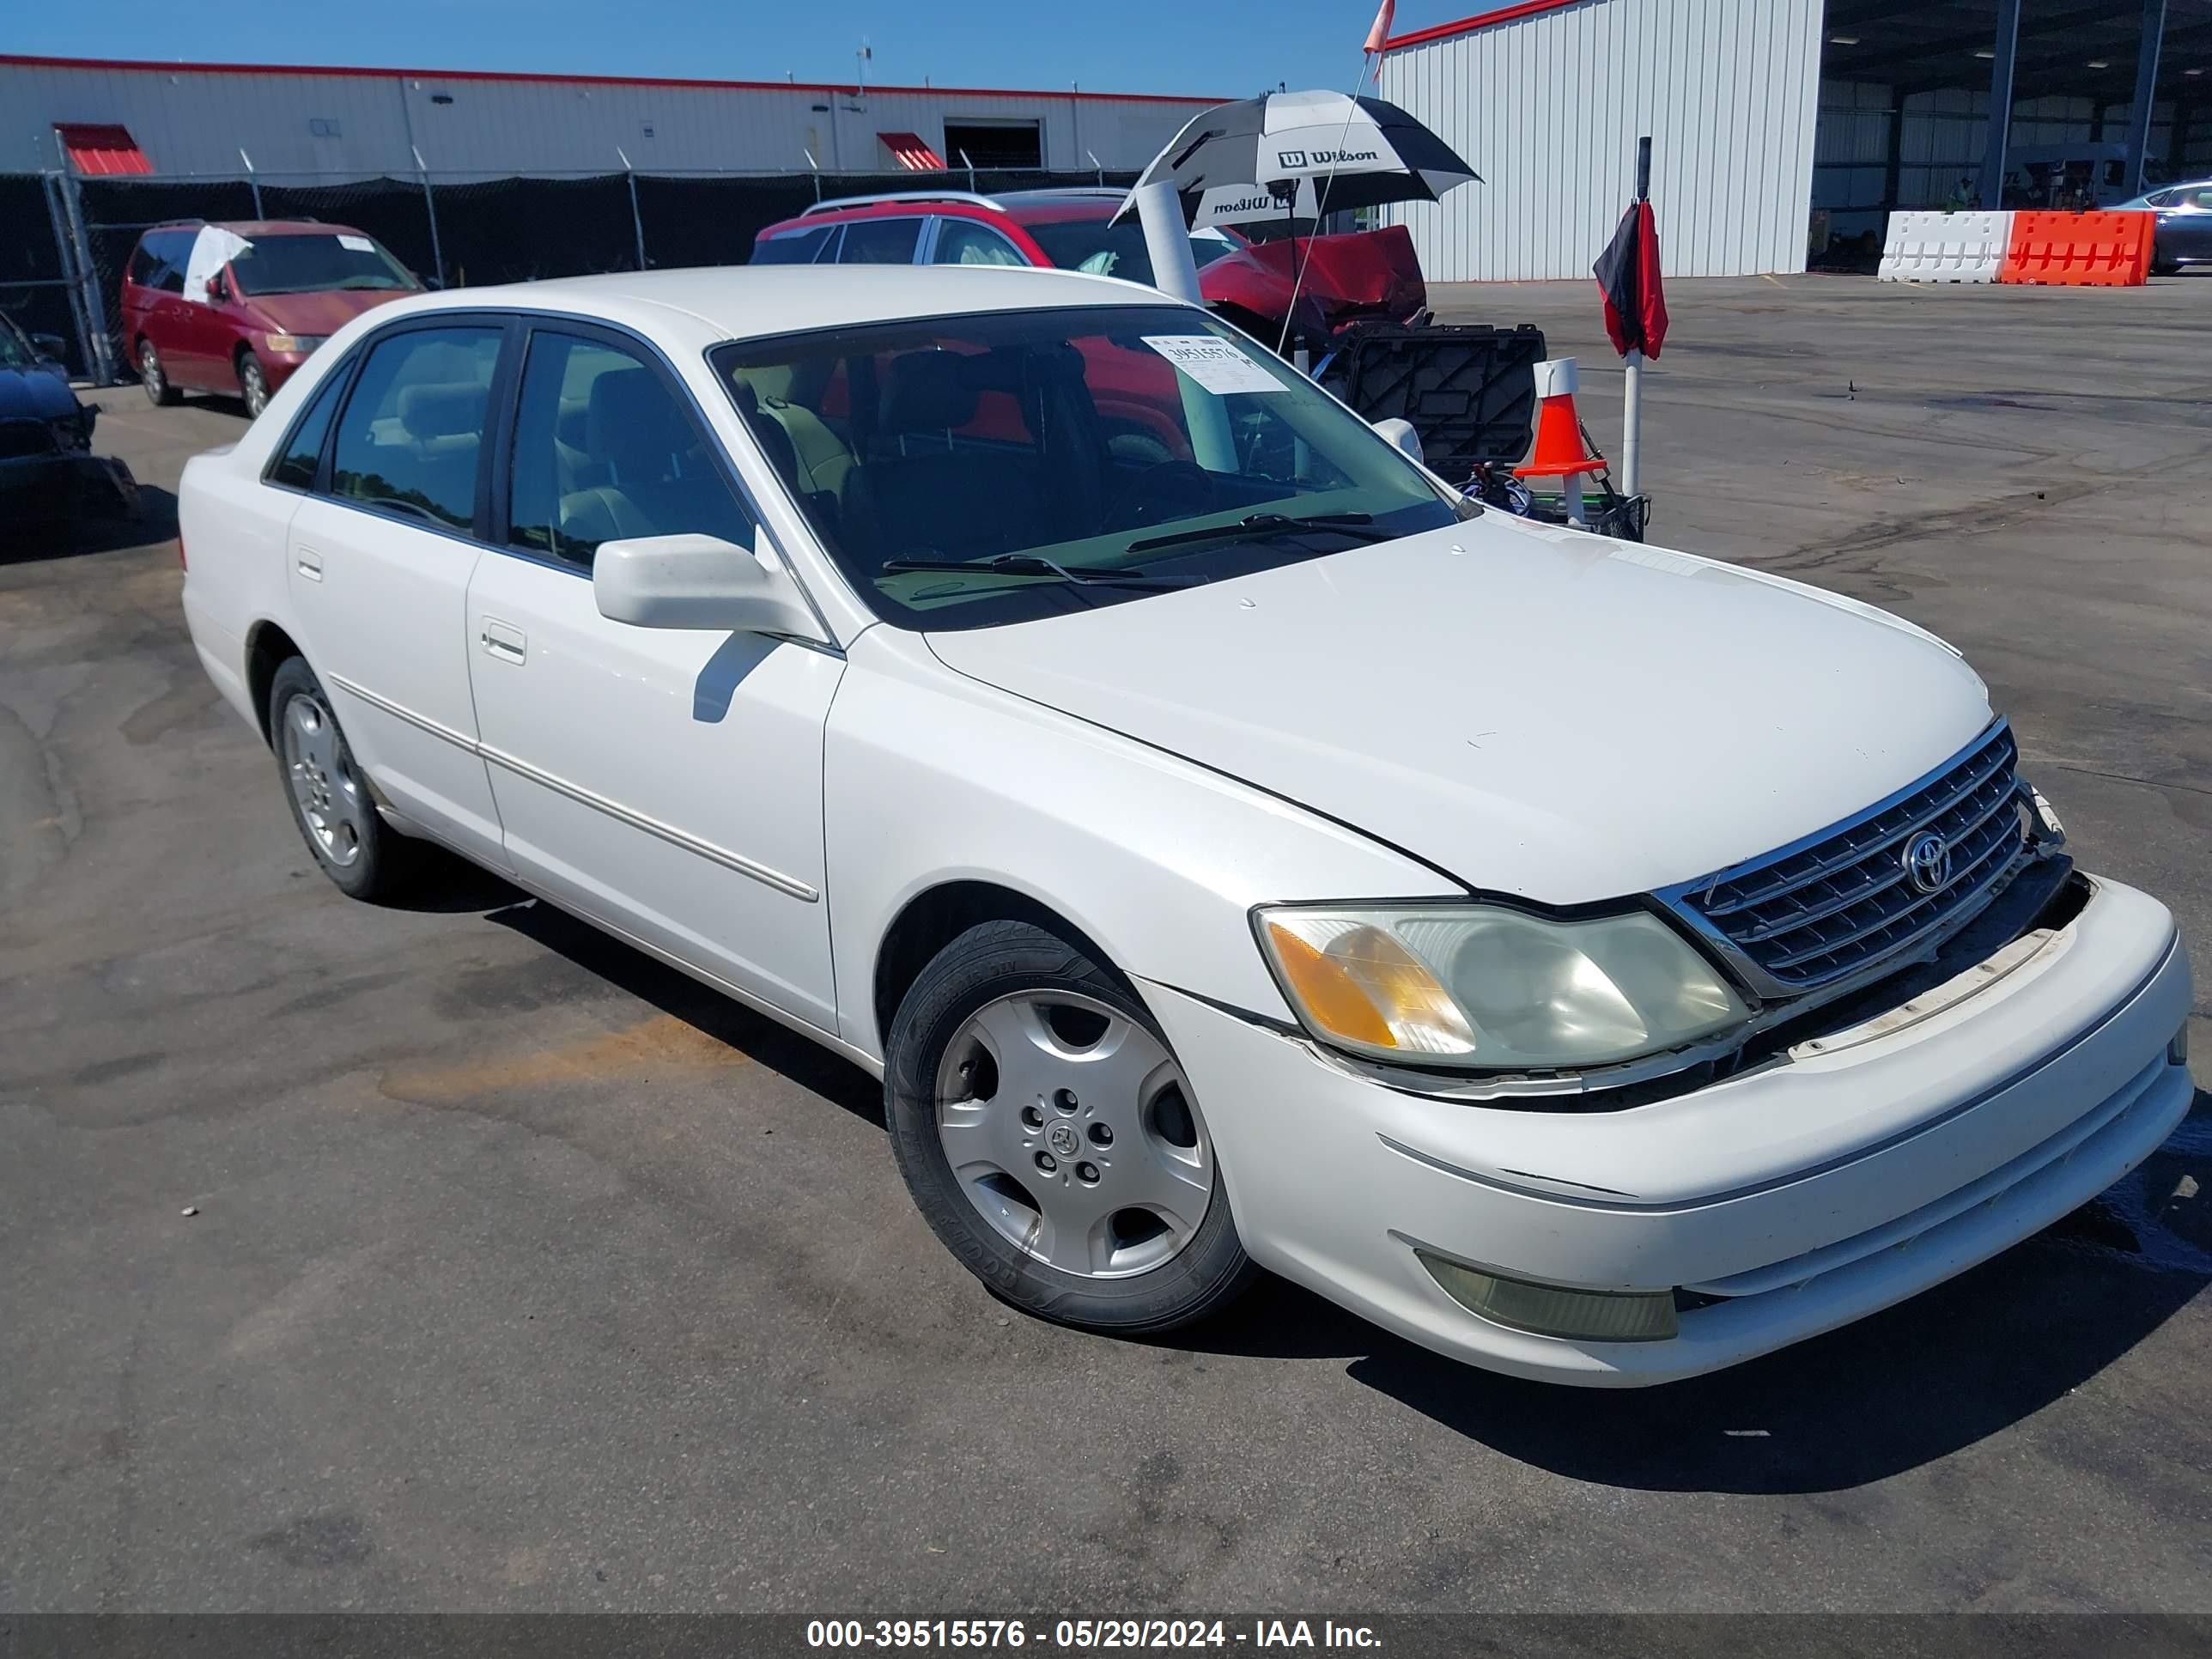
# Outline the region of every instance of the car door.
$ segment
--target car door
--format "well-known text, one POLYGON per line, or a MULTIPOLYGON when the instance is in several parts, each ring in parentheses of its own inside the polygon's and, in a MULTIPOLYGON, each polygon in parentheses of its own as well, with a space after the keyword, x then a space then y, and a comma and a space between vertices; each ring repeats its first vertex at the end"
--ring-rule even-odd
POLYGON ((470 585, 468 632, 477 711, 508 854, 518 876, 614 929, 827 1030, 836 1027, 824 880, 821 762, 823 725, 844 660, 821 647, 741 633, 648 629, 614 623, 599 614, 590 574, 597 546, 617 538, 705 532, 750 549, 763 533, 711 430, 678 377, 653 349, 627 335, 564 321, 531 328, 496 484, 505 548, 486 553, 470 585))
POLYGON ((2158 234, 2163 258, 2212 262, 2212 188, 2193 187, 2177 191, 2161 216, 2158 234))
POLYGON ((191 356, 191 307, 185 300, 185 266, 198 233, 190 229, 153 233, 147 240, 155 252, 152 287, 144 316, 143 329, 161 358, 164 371, 172 385, 198 386, 201 381, 191 356))
POLYGON ((479 755, 465 633, 468 583, 481 553, 476 534, 486 487, 486 425, 509 326, 499 317, 439 313, 416 318, 372 337, 340 372, 352 375, 318 465, 316 484, 294 513, 288 533, 287 580, 304 653, 328 693, 358 761, 392 807, 482 862, 505 868, 505 852, 485 764, 479 755))

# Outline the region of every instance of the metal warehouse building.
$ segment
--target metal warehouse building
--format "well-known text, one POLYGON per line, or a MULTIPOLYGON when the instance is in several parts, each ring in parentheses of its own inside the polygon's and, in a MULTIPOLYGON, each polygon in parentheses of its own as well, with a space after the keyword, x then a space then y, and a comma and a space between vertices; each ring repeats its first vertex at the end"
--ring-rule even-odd
POLYGON ((1219 100, 1085 92, 819 85, 783 82, 626 79, 608 76, 129 62, 0 56, 0 170, 198 175, 316 175, 329 179, 434 173, 441 177, 564 172, 735 172, 867 173, 951 167, 1133 170, 1143 167, 1194 112, 1219 100))
POLYGON ((1431 280, 1583 277, 1632 192, 1636 137, 1654 137, 1653 194, 1669 275, 1735 275, 1801 270, 1835 240, 1864 235, 1893 207, 2040 204, 2058 182, 2111 204, 2161 179, 2212 172, 2212 0, 1527 0, 1394 38, 1383 52, 1378 88, 1458 148, 1488 181, 1401 210, 1431 280))

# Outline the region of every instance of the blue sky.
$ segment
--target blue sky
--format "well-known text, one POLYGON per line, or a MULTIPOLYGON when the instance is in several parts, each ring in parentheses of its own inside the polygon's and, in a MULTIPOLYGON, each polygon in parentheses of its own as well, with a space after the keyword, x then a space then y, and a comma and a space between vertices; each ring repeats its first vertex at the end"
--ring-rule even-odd
MULTIPOLYGON (((107 0, 100 4, 27 4, 14 9, 0 50, 32 54, 755 79, 848 80, 863 34, 872 46, 872 82, 1058 88, 1077 81, 1085 89, 1243 96, 1278 83, 1350 89, 1376 0, 949 0, 949 3, 764 3, 763 0, 326 0, 289 8, 107 0)), ((1488 9, 1496 0, 1401 0, 1397 32, 1488 9)))

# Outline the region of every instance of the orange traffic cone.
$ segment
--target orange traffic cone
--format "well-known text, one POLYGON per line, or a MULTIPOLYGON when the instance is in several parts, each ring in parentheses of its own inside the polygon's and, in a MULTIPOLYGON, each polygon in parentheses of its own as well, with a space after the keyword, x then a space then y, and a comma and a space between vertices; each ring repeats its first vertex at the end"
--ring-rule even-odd
POLYGON ((1513 470, 1520 477, 1570 477, 1601 470, 1607 465, 1602 456, 1588 450, 1573 399, 1579 379, 1575 358, 1543 361, 1534 367, 1540 409, 1534 440, 1528 459, 1513 470))

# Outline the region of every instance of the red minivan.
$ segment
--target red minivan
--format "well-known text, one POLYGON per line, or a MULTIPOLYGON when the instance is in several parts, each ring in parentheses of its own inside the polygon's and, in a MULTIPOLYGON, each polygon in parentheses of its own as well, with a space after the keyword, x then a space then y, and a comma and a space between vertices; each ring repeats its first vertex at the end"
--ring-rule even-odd
POLYGON ((143 234, 126 267, 121 294, 124 337, 149 398, 159 405, 174 404, 185 388, 239 394, 256 416, 283 381, 328 337, 359 313, 424 286, 374 239, 349 227, 318 222, 182 222, 155 227, 143 234))

